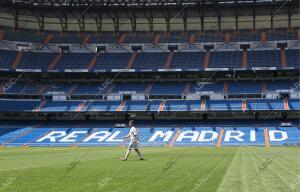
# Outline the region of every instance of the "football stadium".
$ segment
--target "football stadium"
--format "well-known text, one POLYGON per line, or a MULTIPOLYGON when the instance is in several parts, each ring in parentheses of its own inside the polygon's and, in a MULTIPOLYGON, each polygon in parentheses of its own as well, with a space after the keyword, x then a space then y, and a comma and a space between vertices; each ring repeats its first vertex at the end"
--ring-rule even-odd
POLYGON ((1 0, 0 5, 0 192, 297 192, 300 188, 300 19, 299 0, 1 0))

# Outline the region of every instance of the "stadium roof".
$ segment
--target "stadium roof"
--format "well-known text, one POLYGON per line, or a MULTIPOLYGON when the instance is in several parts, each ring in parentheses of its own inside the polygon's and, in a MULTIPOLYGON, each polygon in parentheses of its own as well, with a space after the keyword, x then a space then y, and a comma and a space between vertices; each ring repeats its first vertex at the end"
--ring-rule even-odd
MULTIPOLYGON (((235 17, 236 25, 237 26, 239 16, 248 16, 255 17, 260 15, 269 16, 272 24, 274 15, 288 15, 289 24, 292 22, 292 15, 299 15, 299 0, 0 0, 0 14, 3 13, 3 18, 10 21, 13 20, 15 29, 19 29, 19 21, 28 21, 27 15, 31 18, 30 22, 37 23, 40 31, 44 31, 45 18, 55 18, 59 20, 56 23, 63 32, 68 31, 68 24, 77 23, 81 31, 85 31, 85 24, 89 20, 96 21, 97 30, 101 32, 102 26, 102 21, 108 20, 113 23, 113 27, 117 33, 120 29, 120 24, 124 27, 123 23, 129 21, 133 32, 136 31, 137 22, 141 22, 148 25, 151 32, 154 30, 154 18, 162 19, 165 21, 156 21, 163 25, 165 24, 166 31, 171 31, 171 25, 175 18, 181 18, 184 23, 184 30, 187 30, 187 24, 194 21, 187 18, 200 18, 204 29, 204 17, 216 17, 219 27, 222 22, 222 17, 230 16, 235 17), (142 19, 145 21, 137 21, 137 19, 142 19)), ((49 20, 45 22, 53 24, 53 20, 49 20)), ((255 25, 255 19, 253 19, 253 25, 255 25)))
POLYGON ((212 5, 216 6, 229 5, 255 4, 257 5, 262 4, 266 5, 267 4, 274 4, 290 2, 296 1, 298 0, 5 0, 6 3, 18 5, 42 6, 51 6, 58 7, 63 6, 72 7, 91 6, 96 7, 100 6, 101 7, 105 6, 112 7, 116 6, 117 7, 132 7, 136 6, 140 7, 171 6, 179 6, 177 5, 183 6, 190 5, 188 6, 197 5, 212 5))

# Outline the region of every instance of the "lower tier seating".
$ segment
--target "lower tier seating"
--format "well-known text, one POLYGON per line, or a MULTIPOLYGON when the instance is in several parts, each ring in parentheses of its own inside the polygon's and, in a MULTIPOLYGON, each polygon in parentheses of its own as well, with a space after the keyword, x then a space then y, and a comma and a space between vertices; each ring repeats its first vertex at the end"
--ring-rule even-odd
MULTIPOLYGON (((217 123, 204 124, 198 123, 197 125, 187 122, 172 126, 179 121, 169 121, 168 127, 161 122, 151 123, 151 127, 148 127, 143 124, 137 124, 141 146, 230 146, 252 145, 259 146, 288 145, 300 145, 300 128, 297 123, 289 127, 280 127, 279 123, 274 123, 270 120, 261 124, 248 121, 239 126, 238 121, 223 121, 222 127, 217 123)), ((6 128, 6 132, 0 135, 0 145, 11 146, 122 146, 127 145, 129 141, 122 139, 129 132, 129 128, 113 128, 113 122, 109 125, 102 124, 92 125, 84 125, 77 126, 62 122, 59 122, 60 126, 50 122, 46 122, 45 125, 35 126, 29 126, 15 125, 11 122, 11 126, 17 128, 6 128)), ((0 126, 0 130, 5 129, 5 126, 0 126)))
POLYGON ((262 94, 263 92, 270 93, 274 93, 279 91, 290 92, 299 92, 299 82, 292 80, 255 81, 245 80, 235 81, 237 82, 231 81, 208 82, 207 80, 195 82, 164 82, 160 83, 156 82, 145 83, 141 82, 129 83, 114 83, 116 82, 109 83, 105 82, 91 83, 37 83, 25 82, 21 80, 18 81, 11 86, 8 79, 0 81, 0 93, 2 88, 4 94, 40 95, 50 92, 63 92, 72 95, 84 95, 107 94, 116 94, 131 93, 155 95, 179 95, 191 93, 204 92, 225 93, 225 87, 227 87, 226 93, 230 95, 243 94, 262 94), (265 82, 265 90, 262 88, 265 82))

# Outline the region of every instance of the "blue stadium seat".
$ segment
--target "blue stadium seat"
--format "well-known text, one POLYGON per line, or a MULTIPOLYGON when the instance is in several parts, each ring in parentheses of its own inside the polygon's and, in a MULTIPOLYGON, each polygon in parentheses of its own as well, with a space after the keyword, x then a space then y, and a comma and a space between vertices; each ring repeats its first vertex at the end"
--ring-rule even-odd
POLYGON ((15 58, 17 53, 16 51, 0 50, 0 68, 3 69, 10 69, 11 65, 13 62, 15 58))
MULTIPOLYGON (((298 125, 289 127, 280 127, 277 122, 270 121, 263 126, 254 126, 254 121, 245 122, 240 125, 232 120, 231 125, 223 124, 221 127, 216 124, 195 126, 188 122, 182 125, 173 126, 171 125, 165 126, 160 123, 154 124, 150 127, 142 126, 138 126, 139 137, 141 146, 166 146, 170 145, 175 146, 214 146, 218 145, 223 146, 266 146, 266 138, 269 138, 269 142, 271 146, 282 145, 299 145, 299 136, 300 129, 298 125), (267 132, 268 137, 265 136, 267 132)), ((129 132, 129 129, 123 128, 116 128, 102 124, 78 127, 62 123, 60 127, 56 127, 55 123, 48 123, 47 125, 36 128, 29 127, 25 127, 21 125, 17 125, 9 131, 0 136, 0 144, 8 146, 21 146, 25 145, 30 146, 101 146, 120 146, 127 145, 129 141, 123 141, 123 137, 129 132), (70 134, 74 136, 66 138, 70 134)))
POLYGON ((65 53, 60 59, 57 64, 56 64, 54 69, 64 70, 65 69, 87 69, 88 66, 92 60, 95 54, 93 53, 65 53))
POLYGON ((210 111, 241 111, 242 109, 242 101, 240 100, 223 100, 225 101, 219 100, 206 100, 206 109, 210 111))
POLYGON ((184 92, 185 84, 186 83, 155 83, 152 88, 150 92, 150 95, 180 95, 184 92))
POLYGON ((203 69, 204 58, 205 54, 204 52, 175 52, 173 56, 173 59, 172 68, 189 69, 203 69))
POLYGON ((289 67, 293 67, 297 69, 299 69, 300 67, 300 49, 287 49, 286 52, 286 58, 287 66, 289 67))
POLYGON ((247 54, 247 66, 250 67, 282 67, 281 60, 281 54, 280 50, 264 50, 262 51, 248 51, 247 54))
POLYGON ((54 53, 36 52, 24 52, 22 57, 18 65, 17 64, 17 69, 40 69, 44 71, 48 69, 48 67, 54 59, 55 58, 55 54, 54 53))
POLYGON ((97 60, 96 64, 94 67, 94 69, 125 69, 131 56, 131 53, 101 53, 97 60))
POLYGON ((46 104, 42 106, 41 111, 42 112, 75 112, 78 106, 80 105, 81 101, 49 101, 45 103, 46 104))
POLYGON ((228 94, 260 94, 262 93, 261 82, 247 81, 238 81, 236 82, 228 82, 228 86, 227 90, 228 94))
POLYGON ((240 68, 242 64, 242 52, 240 51, 232 51, 214 52, 214 51, 210 53, 210 58, 208 67, 211 68, 231 68, 229 69, 236 68, 240 68))
POLYGON ((163 52, 159 53, 149 53, 143 52, 145 53, 138 53, 136 58, 134 64, 133 68, 138 69, 163 69, 165 65, 168 53, 163 52))
POLYGON ((32 112, 35 108, 39 106, 40 102, 36 100, 0 100, 0 111, 3 112, 32 112))

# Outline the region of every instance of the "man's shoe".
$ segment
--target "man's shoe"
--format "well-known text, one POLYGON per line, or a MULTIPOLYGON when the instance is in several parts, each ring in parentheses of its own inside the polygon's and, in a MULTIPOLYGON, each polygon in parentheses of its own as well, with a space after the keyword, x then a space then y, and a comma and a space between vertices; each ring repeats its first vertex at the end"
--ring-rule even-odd
POLYGON ((140 158, 140 160, 146 160, 144 158, 140 158))
POLYGON ((126 159, 122 157, 122 158, 119 159, 122 161, 127 161, 127 159, 126 159))

